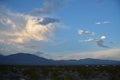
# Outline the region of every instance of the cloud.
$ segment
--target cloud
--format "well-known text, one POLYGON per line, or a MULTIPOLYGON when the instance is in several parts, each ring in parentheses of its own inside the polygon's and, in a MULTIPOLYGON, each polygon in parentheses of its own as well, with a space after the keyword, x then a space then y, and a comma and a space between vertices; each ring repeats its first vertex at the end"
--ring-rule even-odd
POLYGON ((98 25, 102 23, 100 22, 96 22, 97 25, 98 23, 98 25))
POLYGON ((104 40, 106 39, 106 35, 105 37, 104 35, 98 38, 95 38, 95 33, 90 31, 86 31, 82 29, 79 29, 78 32, 79 35, 85 34, 90 36, 90 38, 83 40, 79 40, 79 42, 92 42, 90 41, 96 42, 96 44, 100 47, 107 48, 111 48, 108 46, 104 45, 104 40))
POLYGON ((43 14, 47 14, 52 13, 60 9, 61 7, 62 9, 62 7, 66 2, 66 0, 47 0, 43 3, 43 7, 41 8, 36 8, 30 11, 30 13, 36 13, 43 14))
POLYGON ((50 37, 51 36, 52 36, 54 30, 57 25, 56 23, 59 23, 59 21, 60 20, 49 17, 39 17, 39 18, 35 16, 21 14, 9 12, 5 14, 0 13, 0 26, 1 24, 0 31, 0 42, 4 42, 7 43, 5 42, 9 43, 7 42, 14 43, 22 43, 33 40, 40 41, 48 41, 50 37))
POLYGON ((95 23, 96 25, 105 24, 110 24, 112 22, 108 21, 105 21, 101 22, 99 21, 95 23))
POLYGON ((46 16, 36 16, 20 13, 16 13, 4 7, 0 7, 1 8, 0 15, 0 53, 9 54, 17 53, 18 52, 33 53, 39 51, 40 49, 38 51, 38 48, 41 48, 41 45, 37 45, 36 42, 50 42, 52 37, 53 37, 54 33, 54 32, 59 25, 60 27, 60 20, 52 17, 46 16))
POLYGON ((56 19, 48 17, 43 17, 45 18, 38 19, 40 20, 39 24, 44 25, 46 25, 50 23, 54 23, 59 22, 59 19, 56 19))
POLYGON ((86 31, 82 29, 79 29, 78 32, 79 35, 85 34, 93 36, 95 36, 95 33, 94 32, 86 31))
MULTIPOLYGON (((44 14, 51 13, 57 10, 58 9, 60 9, 62 5, 63 5, 65 0, 59 0, 61 1, 55 0, 57 1, 51 0, 45 0, 44 6, 41 8, 31 10, 34 12, 32 13, 38 13, 37 15, 33 15, 29 13, 29 12, 25 14, 26 13, 14 12, 12 11, 7 8, 3 5, 4 4, 0 5, 0 39, 0 53, 7 54, 12 54, 20 52, 31 53, 33 53, 32 54, 40 51, 43 46, 43 45, 47 45, 49 43, 51 46, 54 38, 54 36, 55 30, 62 27, 63 28, 67 27, 62 24, 60 24, 60 20, 56 18, 50 16, 44 15, 44 16, 39 14, 44 14)), ((59 41, 56 45, 62 44, 62 40, 60 43, 59 41)))
POLYGON ((82 40, 78 40, 81 42, 90 42, 96 40, 93 38, 88 38, 90 39, 82 40))
POLYGON ((98 46, 100 47, 107 48, 111 48, 108 46, 104 45, 104 41, 106 38, 106 36, 102 36, 99 38, 90 38, 86 40, 84 40, 84 42, 88 42, 95 41, 98 46))
MULTIPOLYGON (((40 52, 41 48, 40 50, 40 47, 39 47, 35 45, 30 43, 29 45, 28 43, 22 44, 12 44, 4 43, 0 43, 0 54, 7 55, 18 53, 23 53, 36 54, 36 55, 41 56, 41 54, 39 54, 37 53, 40 52), (38 47, 39 49, 38 51, 38 47)), ((42 54, 42 56, 43 55, 45 54, 42 54)))
POLYGON ((81 29, 77 31, 79 32, 78 33, 81 35, 85 32, 81 29))
POLYGON ((102 36, 98 39, 96 39, 96 42, 98 46, 106 48, 111 48, 105 45, 104 44, 104 39, 106 39, 106 36, 102 36))
POLYGON ((98 46, 106 48, 110 48, 107 46, 106 47, 103 43, 105 42, 101 39, 99 40, 96 41, 96 42, 98 46))
POLYGON ((101 36, 100 39, 102 39, 102 40, 107 38, 105 37, 107 36, 101 36))
POLYGON ((77 52, 70 52, 72 53, 68 52, 72 55, 67 54, 69 55, 65 55, 60 57, 55 57, 55 59, 62 60, 75 59, 80 60, 78 59, 90 58, 101 59, 114 60, 120 60, 120 48, 111 48, 113 49, 109 49, 97 51, 91 51, 77 52))

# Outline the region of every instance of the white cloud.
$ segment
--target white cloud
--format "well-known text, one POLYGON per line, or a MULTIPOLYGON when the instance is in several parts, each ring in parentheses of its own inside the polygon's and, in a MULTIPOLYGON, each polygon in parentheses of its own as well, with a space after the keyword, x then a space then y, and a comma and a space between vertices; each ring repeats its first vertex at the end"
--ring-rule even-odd
POLYGON ((50 42, 52 40, 54 33, 55 30, 60 26, 59 21, 58 19, 47 16, 34 16, 26 14, 19 13, 15 13, 5 8, 3 9, 1 9, 0 14, 0 53, 7 54, 12 54, 20 52, 30 53, 34 53, 40 50, 41 49, 41 45, 36 44, 36 42, 40 41, 41 42, 50 42))
POLYGON ((106 36, 101 36, 100 39, 106 39, 106 36))
POLYGON ((83 35, 81 34, 86 34, 91 36, 95 36, 95 33, 94 32, 86 31, 82 29, 79 29, 78 32, 78 34, 83 35))
POLYGON ((57 24, 55 23, 58 23, 58 19, 56 19, 48 17, 39 17, 39 18, 35 16, 26 15, 18 13, 15 13, 8 11, 7 10, 6 14, 4 14, 0 13, 0 26, 1 24, 0 30, 1 28, 0 33, 0 42, 9 43, 22 43, 33 40, 40 41, 48 41, 50 37, 51 36, 52 36, 54 30, 57 24))
POLYGON ((108 21, 101 21, 103 22, 97 21, 99 22, 94 23, 98 25, 103 24, 110 24, 112 22, 108 21))
POLYGON ((97 25, 98 23, 98 25, 102 23, 100 22, 96 22, 97 25))
POLYGON ((89 58, 102 59, 115 60, 120 60, 120 48, 112 48, 114 49, 109 49, 105 50, 95 51, 83 52, 79 52, 69 53, 72 55, 67 55, 59 57, 54 58, 56 59, 66 59, 64 60, 71 59, 75 59, 79 60, 80 59, 89 58))
POLYGON ((79 30, 78 31, 78 32, 80 35, 84 33, 85 32, 81 29, 79 30))
POLYGON ((90 42, 96 40, 94 38, 90 38, 85 40, 80 40, 80 42, 90 42))
POLYGON ((104 41, 106 39, 106 36, 103 35, 103 36, 100 36, 99 38, 94 38, 95 36, 94 35, 96 34, 94 32, 90 32, 90 31, 85 31, 81 29, 80 30, 78 30, 78 34, 82 35, 82 34, 87 34, 87 35, 90 35, 90 38, 84 40, 79 40, 79 42, 90 42, 93 41, 96 42, 97 45, 104 48, 110 48, 109 46, 104 45, 104 41), (94 36, 94 37, 93 36, 94 36))
MULTIPOLYGON (((54 31, 59 28, 63 28, 67 27, 62 25, 63 24, 59 24, 59 19, 54 18, 49 16, 46 16, 47 13, 51 13, 59 9, 63 6, 66 1, 67 0, 59 0, 61 1, 55 0, 57 1, 51 0, 45 0, 44 4, 43 2, 43 7, 39 8, 33 9, 29 12, 29 11, 25 13, 16 13, 6 8, 6 6, 2 5, 4 4, 0 5, 0 53, 6 54, 10 54, 14 53, 21 52, 33 53, 40 50, 42 47, 40 46, 45 45, 45 46, 49 43, 51 45, 53 41, 54 37, 54 31), (36 48, 37 46, 37 49, 33 49, 36 48), (34 14, 37 13, 39 14, 34 14), (44 14, 46 15, 43 15, 44 14), (3 46, 4 45, 6 46, 3 46)), ((55 44, 57 42, 57 45, 63 43, 62 39, 61 42, 58 42, 56 40, 55 44)))

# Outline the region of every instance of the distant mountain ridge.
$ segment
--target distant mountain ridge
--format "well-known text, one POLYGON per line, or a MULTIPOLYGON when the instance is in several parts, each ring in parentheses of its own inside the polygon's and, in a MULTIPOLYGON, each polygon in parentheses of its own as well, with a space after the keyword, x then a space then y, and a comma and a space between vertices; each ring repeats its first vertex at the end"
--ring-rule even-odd
POLYGON ((0 64, 11 64, 26 65, 88 65, 86 64, 91 65, 120 65, 120 61, 110 60, 106 60, 96 59, 86 58, 88 59, 73 60, 56 60, 48 59, 41 57, 31 54, 25 53, 16 53, 18 54, 14 54, 6 56, 0 55, 0 64))
POLYGON ((7 55, 9 56, 4 56, 0 55, 0 64, 26 64, 37 65, 41 65, 50 64, 54 61, 47 59, 31 54, 25 53, 16 53, 18 54, 7 55), (2 60, 1 58, 2 56, 2 60))

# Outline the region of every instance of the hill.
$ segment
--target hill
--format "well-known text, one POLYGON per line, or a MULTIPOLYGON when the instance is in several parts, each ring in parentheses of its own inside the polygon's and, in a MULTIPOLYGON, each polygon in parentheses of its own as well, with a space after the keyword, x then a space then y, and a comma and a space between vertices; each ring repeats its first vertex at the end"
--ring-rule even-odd
POLYGON ((75 60, 54 60, 48 59, 41 57, 31 54, 25 53, 16 53, 18 54, 14 54, 6 56, 0 55, 0 64, 11 64, 26 65, 116 65, 120 64, 120 61, 108 60, 94 59, 89 58, 85 59, 75 60))

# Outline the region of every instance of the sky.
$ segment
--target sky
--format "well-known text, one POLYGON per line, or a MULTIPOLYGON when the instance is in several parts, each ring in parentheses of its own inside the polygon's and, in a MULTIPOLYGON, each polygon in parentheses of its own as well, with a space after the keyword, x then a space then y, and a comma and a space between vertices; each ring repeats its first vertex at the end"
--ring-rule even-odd
POLYGON ((18 53, 28 53, 33 54, 47 58, 60 60, 62 59, 66 60, 71 59, 78 59, 76 60, 87 58, 105 59, 112 60, 120 60, 120 36, 119 38, 120 32, 120 1, 118 0, 0 0, 0 54, 7 55, 18 53))

